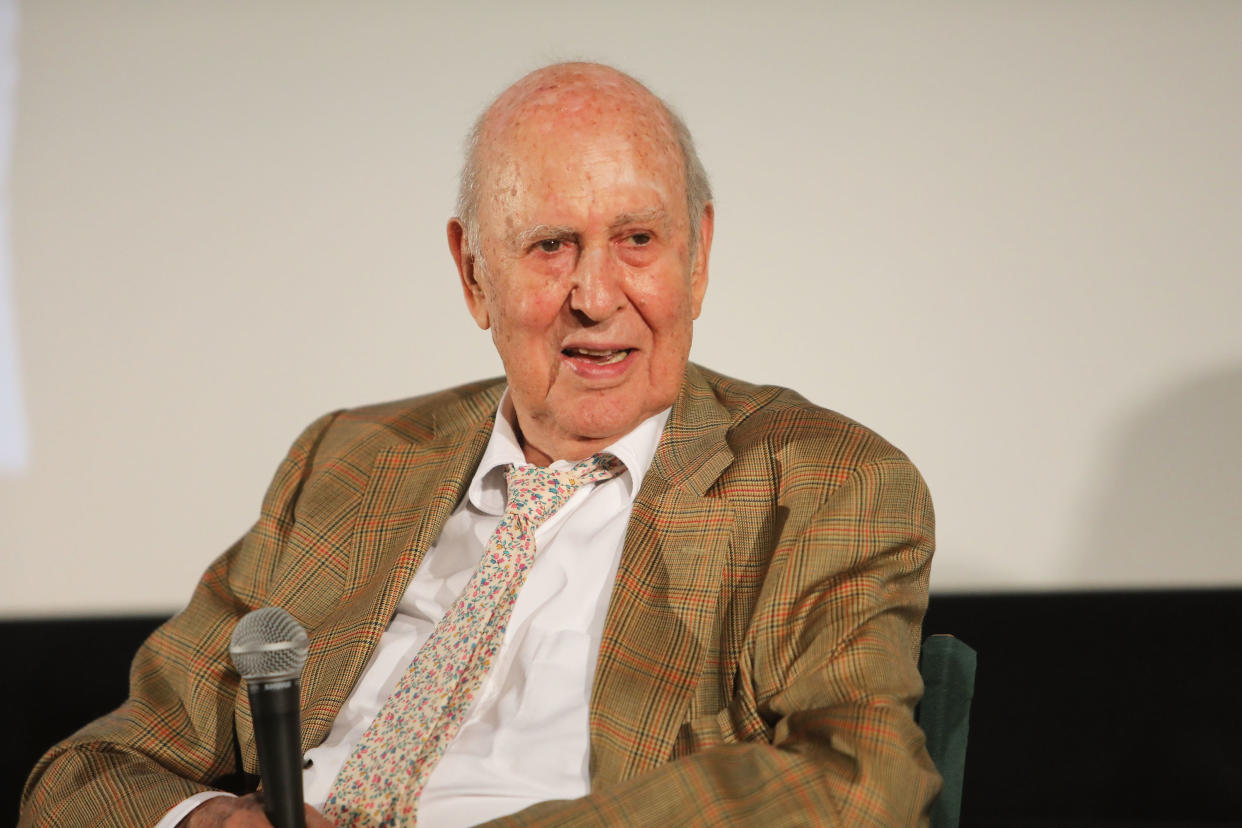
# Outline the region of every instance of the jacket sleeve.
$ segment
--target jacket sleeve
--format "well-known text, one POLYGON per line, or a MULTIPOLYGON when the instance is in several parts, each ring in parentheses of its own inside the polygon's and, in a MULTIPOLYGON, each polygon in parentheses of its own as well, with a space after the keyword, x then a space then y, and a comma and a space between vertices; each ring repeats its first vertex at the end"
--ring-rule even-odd
POLYGON ((152 825, 173 806, 194 793, 211 789, 216 781, 239 771, 234 726, 239 681, 226 652, 235 622, 260 605, 277 568, 281 550, 294 522, 295 504, 310 467, 310 459, 334 415, 327 415, 309 426, 290 449, 267 492, 259 520, 247 535, 210 565, 200 581, 187 608, 159 628, 141 647, 131 668, 129 697, 118 710, 92 723, 48 751, 33 769, 22 795, 20 822, 22 826, 152 825))
POLYGON ((798 524, 778 540, 749 627, 730 709, 752 709, 766 724, 761 738, 740 741, 701 735, 693 752, 577 800, 542 803, 493 823, 498 826, 713 825, 729 824, 782 825, 903 826, 921 824, 941 784, 912 713, 923 687, 916 665, 934 534, 930 497, 919 474, 904 457, 887 457, 860 466, 802 521, 792 512, 787 522, 798 524))

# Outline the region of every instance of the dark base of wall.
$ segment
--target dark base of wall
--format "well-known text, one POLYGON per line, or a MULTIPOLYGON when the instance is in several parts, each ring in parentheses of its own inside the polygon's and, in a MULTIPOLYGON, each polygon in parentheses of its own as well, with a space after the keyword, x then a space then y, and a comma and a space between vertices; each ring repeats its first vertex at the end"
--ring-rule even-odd
POLYGON ((979 655, 963 801, 963 825, 1102 824, 1242 824, 1242 658, 1237 641, 1242 627, 1242 590, 956 596, 934 595, 923 632, 951 632, 972 645, 979 655))
POLYGON ((167 617, 160 616, 0 621, 0 635, 17 666, 9 680, 0 684, 0 710, 5 710, 12 738, 0 759, 0 824, 16 824, 22 787, 34 764, 45 750, 80 727, 117 707, 127 696, 129 664, 141 643, 167 617))
MULTIPOLYGON (((1242 659, 1236 638, 1242 629, 1242 590, 1048 594, 933 595, 924 633, 953 633, 979 651, 962 817, 963 826, 1242 825, 1242 659)), ((4 683, 3 709, 9 712, 11 739, 0 763, 0 823, 5 811, 14 816, 22 782, 43 750, 81 725, 115 707, 126 695, 127 664, 140 643, 163 619, 142 617, 0 622, 0 632, 13 654, 17 677, 4 683)))

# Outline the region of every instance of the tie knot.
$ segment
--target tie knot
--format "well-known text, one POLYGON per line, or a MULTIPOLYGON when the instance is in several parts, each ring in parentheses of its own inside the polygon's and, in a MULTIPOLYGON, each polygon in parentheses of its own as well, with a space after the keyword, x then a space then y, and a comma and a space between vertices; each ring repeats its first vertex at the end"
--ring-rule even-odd
POLYGON ((624 463, 612 454, 604 453, 598 453, 577 463, 566 473, 578 477, 581 482, 593 482, 606 480, 620 474, 625 468, 624 463))
POLYGON ((620 473, 625 464, 611 454, 600 453, 579 462, 569 469, 558 469, 529 465, 510 465, 506 472, 508 491, 506 512, 523 516, 533 525, 540 524, 560 508, 581 485, 608 479, 620 473))

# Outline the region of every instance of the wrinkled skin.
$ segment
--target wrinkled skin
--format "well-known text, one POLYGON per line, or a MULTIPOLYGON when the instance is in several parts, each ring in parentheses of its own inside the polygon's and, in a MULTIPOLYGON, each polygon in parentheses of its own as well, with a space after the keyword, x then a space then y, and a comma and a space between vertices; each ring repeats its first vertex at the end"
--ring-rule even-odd
POLYGON ((663 107, 645 90, 605 67, 573 64, 538 71, 508 90, 489 111, 481 138, 477 249, 483 261, 474 260, 466 226, 454 218, 447 231, 471 315, 480 327, 491 332, 509 381, 512 410, 528 461, 544 464, 556 459, 578 460, 603 448, 673 402, 680 387, 691 344, 693 320, 699 315, 706 287, 713 218, 710 205, 699 218, 700 242, 692 252, 683 160, 663 107))

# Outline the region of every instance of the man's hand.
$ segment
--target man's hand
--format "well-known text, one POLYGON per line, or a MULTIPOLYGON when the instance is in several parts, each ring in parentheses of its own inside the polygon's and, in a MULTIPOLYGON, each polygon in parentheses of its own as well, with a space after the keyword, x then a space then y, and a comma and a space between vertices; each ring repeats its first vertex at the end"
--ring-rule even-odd
MULTIPOLYGON (((261 794, 250 794, 243 797, 215 797, 204 802, 178 823, 177 828, 272 828, 264 812, 261 794)), ((319 812, 307 804, 305 810, 307 828, 333 828, 332 824, 319 812)))

